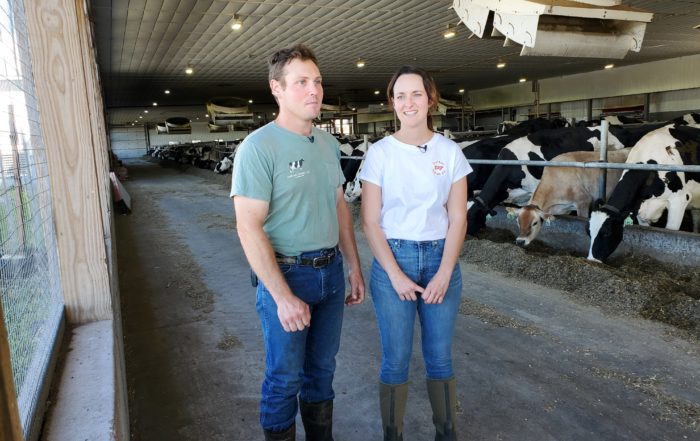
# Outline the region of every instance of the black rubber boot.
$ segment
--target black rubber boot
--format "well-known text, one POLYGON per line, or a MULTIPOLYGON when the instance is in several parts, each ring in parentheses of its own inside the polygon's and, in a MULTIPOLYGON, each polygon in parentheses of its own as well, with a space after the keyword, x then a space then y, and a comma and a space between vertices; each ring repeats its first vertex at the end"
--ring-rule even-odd
POLYGON ((427 380, 427 385, 428 393, 433 413, 433 420, 436 430, 435 441, 457 441, 455 425, 456 415, 456 382, 455 377, 447 380, 427 380))
POLYGON ((265 441, 295 441, 296 437, 296 427, 294 422, 292 426, 287 429, 282 431, 276 432, 265 430, 264 433, 265 437, 265 441))
POLYGON ((396 385, 391 385, 380 383, 380 406, 384 436, 384 441, 403 441, 403 422, 408 390, 408 383, 396 385))
POLYGON ((316 403, 308 403, 299 399, 301 417, 305 431, 307 441, 333 441, 332 432, 333 404, 333 400, 328 400, 316 403))

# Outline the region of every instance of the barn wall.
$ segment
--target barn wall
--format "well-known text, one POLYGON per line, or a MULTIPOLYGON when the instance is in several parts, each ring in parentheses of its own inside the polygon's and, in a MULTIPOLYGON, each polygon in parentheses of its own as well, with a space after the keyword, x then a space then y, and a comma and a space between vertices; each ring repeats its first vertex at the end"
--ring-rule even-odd
POLYGON ((121 159, 138 157, 144 155, 147 150, 147 145, 144 127, 135 127, 133 128, 115 128, 111 129, 109 134, 112 151, 121 159))
MULTIPOLYGON (((696 74, 700 69, 700 55, 691 56, 621 67, 612 69, 539 80, 541 104, 633 95, 642 95, 648 93, 675 91, 700 88, 700 76, 696 74)), ((469 92, 469 103, 478 110, 482 109, 519 106, 534 103, 535 95, 532 91, 532 82, 526 82, 506 86, 477 90, 469 92)), ((674 110, 700 109, 700 101, 696 100, 683 102, 685 109, 678 108, 674 110)))

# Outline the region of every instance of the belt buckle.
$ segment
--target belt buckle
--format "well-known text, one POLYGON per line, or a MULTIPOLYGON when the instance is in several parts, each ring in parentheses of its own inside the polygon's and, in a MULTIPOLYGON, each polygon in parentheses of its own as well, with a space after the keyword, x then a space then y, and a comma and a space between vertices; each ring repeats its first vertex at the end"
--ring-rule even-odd
POLYGON ((321 256, 313 259, 312 263, 312 267, 315 269, 319 269, 324 267, 328 265, 330 261, 331 257, 332 256, 321 256))

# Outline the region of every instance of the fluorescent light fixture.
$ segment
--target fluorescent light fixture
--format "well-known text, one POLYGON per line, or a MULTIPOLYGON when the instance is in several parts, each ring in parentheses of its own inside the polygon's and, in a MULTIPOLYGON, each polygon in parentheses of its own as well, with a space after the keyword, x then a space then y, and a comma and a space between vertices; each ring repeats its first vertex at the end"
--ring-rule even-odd
POLYGON ((525 82, 528 80, 525 78, 520 78, 519 81, 521 83, 525 82))
POLYGON ((605 69, 610 69, 614 68, 615 65, 611 63, 604 66, 605 69))
POLYGON ((379 90, 375 90, 374 93, 375 95, 379 95, 380 93, 380 91, 379 90))
POLYGON ((152 104, 154 107, 159 105, 158 104, 157 102, 153 102, 152 104))
POLYGON ((185 73, 189 75, 192 75, 194 72, 193 68, 191 66, 187 66, 185 70, 185 73))
POLYGON ((165 95, 170 94, 170 90, 166 89, 165 91, 164 89, 164 93, 167 94, 165 95))
POLYGON ((461 94, 462 94, 466 91, 465 90, 464 88, 460 88, 458 92, 461 94))
POLYGON ((363 68, 365 65, 365 60, 361 58, 358 58, 356 62, 356 66, 359 68, 363 68))
POLYGON ((384 105, 383 101, 381 104, 380 102, 380 106, 384 106, 384 105))
POLYGON ((506 63, 504 62, 500 62, 495 66, 500 69, 500 68, 504 68, 506 65, 506 63))
POLYGON ((149 111, 148 110, 144 110, 144 113, 148 113, 149 111))
POLYGON ((237 31, 241 29, 242 27, 242 21, 238 15, 236 14, 234 14, 233 21, 231 25, 231 29, 235 31, 237 31))
POLYGON ((248 101, 249 104, 252 104, 253 102, 252 98, 251 100, 250 98, 248 101))
POLYGON ((139 115, 139 119, 142 119, 144 117, 141 115, 139 115))
POLYGON ((455 28, 451 25, 448 25, 447 28, 443 34, 443 36, 445 39, 449 39, 454 37, 456 36, 456 32, 455 28))
POLYGON ((272 112, 272 115, 275 116, 276 116, 276 112, 272 112))
POLYGON ((203 115, 208 118, 210 116, 207 114, 203 115))

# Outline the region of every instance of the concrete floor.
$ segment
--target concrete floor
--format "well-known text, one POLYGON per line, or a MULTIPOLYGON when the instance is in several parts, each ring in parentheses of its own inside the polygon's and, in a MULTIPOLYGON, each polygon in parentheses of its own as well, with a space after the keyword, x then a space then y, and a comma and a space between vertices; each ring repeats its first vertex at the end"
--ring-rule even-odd
MULTIPOLYGON (((133 199, 133 214, 117 217, 118 254, 133 440, 231 440, 250 441, 262 439, 257 408, 264 364, 261 337, 246 261, 234 230, 233 214, 225 179, 211 178, 206 173, 176 166, 163 167, 144 161, 131 161, 126 186, 133 199)), ((459 399, 459 440, 700 440, 700 348, 674 336, 672 327, 642 320, 608 316, 593 307, 572 302, 564 293, 480 270, 467 262, 461 262, 464 277, 463 312, 457 319, 454 353, 459 399)), ((380 350, 372 303, 369 299, 364 304, 346 310, 335 384, 336 393, 334 429, 336 441, 370 441, 382 439, 376 387, 380 350)), ((433 440, 431 416, 423 379, 423 366, 417 339, 413 358, 404 440, 413 441, 433 440)), ((367 267, 372 259, 361 232, 357 232, 363 266, 367 267)), ((305 439, 299 422, 298 439, 305 439)))

